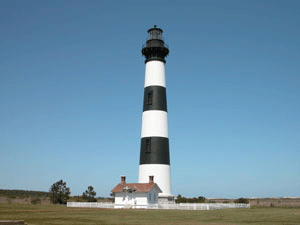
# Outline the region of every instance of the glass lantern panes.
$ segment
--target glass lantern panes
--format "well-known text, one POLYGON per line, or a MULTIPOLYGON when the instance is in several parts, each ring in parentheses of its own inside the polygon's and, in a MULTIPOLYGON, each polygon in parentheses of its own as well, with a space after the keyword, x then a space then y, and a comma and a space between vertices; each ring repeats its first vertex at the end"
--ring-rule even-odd
POLYGON ((148 38, 148 40, 155 39, 163 40, 162 33, 163 32, 157 29, 152 29, 154 30, 149 31, 148 38))

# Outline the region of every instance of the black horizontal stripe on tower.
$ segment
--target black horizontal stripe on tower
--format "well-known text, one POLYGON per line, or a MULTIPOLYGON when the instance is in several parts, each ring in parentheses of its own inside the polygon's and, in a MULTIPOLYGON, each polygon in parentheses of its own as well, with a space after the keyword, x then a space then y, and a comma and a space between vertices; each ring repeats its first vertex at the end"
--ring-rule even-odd
POLYGON ((161 86, 149 86, 144 88, 144 98, 143 111, 154 110, 159 110, 168 112, 167 111, 167 107, 166 92, 166 88, 161 86))
POLYGON ((165 164, 170 165, 169 148, 169 139, 164 137, 145 137, 141 139, 140 159, 140 165, 145 164, 165 164))

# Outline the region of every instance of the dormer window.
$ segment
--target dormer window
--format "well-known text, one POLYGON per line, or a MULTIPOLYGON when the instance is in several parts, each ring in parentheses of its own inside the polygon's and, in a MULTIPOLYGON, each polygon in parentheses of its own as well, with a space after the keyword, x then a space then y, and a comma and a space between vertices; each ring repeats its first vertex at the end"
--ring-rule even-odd
POLYGON ((147 94, 147 105, 152 105, 153 97, 153 91, 151 90, 149 90, 147 94))
POLYGON ((127 192, 132 193, 134 190, 128 186, 124 186, 126 187, 123 187, 123 192, 127 192))
POLYGON ((151 152, 151 140, 152 139, 148 138, 146 140, 146 149, 145 147, 146 151, 144 152, 149 153, 151 152))

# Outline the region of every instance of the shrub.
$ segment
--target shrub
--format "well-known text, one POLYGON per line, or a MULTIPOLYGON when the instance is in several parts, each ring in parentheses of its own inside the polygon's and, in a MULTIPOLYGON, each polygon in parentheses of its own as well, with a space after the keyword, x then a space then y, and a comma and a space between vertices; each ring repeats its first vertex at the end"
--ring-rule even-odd
POLYGON ((239 203, 248 204, 249 202, 249 200, 245 198, 241 198, 234 200, 234 203, 239 203))
POLYGON ((35 197, 31 199, 31 204, 37 205, 35 204, 41 204, 41 199, 39 197, 35 197))
POLYGON ((182 196, 179 194, 176 199, 175 202, 178 203, 204 203, 206 199, 205 197, 201 196, 200 196, 197 198, 193 197, 195 198, 186 198, 182 196))
POLYGON ((198 199, 198 203, 205 203, 206 199, 205 197, 201 196, 199 196, 198 199))

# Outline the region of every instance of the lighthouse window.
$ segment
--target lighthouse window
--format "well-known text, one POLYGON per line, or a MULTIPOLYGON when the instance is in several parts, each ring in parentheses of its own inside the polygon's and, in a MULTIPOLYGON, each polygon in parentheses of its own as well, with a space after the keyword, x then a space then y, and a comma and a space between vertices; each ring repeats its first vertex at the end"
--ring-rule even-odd
POLYGON ((151 149, 151 140, 150 139, 146 139, 146 151, 144 152, 149 153, 150 153, 151 149))
POLYGON ((147 93, 147 103, 148 105, 152 105, 153 93, 154 92, 150 91, 147 93))

